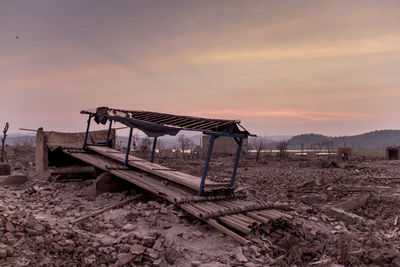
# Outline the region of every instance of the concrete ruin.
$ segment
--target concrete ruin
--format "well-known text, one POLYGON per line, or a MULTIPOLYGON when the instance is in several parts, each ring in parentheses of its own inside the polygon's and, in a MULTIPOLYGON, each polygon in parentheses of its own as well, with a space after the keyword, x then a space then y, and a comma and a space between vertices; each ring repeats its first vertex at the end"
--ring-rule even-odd
MULTIPOLYGON (((238 145, 237 144, 233 138, 225 137, 220 137, 215 140, 213 150, 213 155, 218 156, 235 156, 236 154, 238 145)), ((210 136, 208 135, 203 135, 202 138, 202 153, 204 158, 206 154, 207 153, 210 141, 210 136)), ((244 139, 242 147, 241 154, 244 155, 248 152, 248 139, 244 139)))
MULTIPOLYGON (((66 166, 73 165, 74 162, 68 162, 68 160, 62 152, 60 152, 59 148, 63 148, 82 149, 85 132, 77 133, 66 133, 50 131, 44 131, 40 127, 37 131, 36 136, 35 163, 35 171, 40 174, 46 174, 49 170, 49 166, 65 167, 66 166)), ((108 130, 101 130, 99 131, 90 131, 88 141, 89 144, 101 143, 107 140, 108 130)), ((110 132, 110 144, 111 148, 115 148, 115 142, 116 132, 114 128, 110 132)))
POLYGON ((7 163, 0 163, 0 175, 10 175, 11 171, 10 165, 7 163))
POLYGON ((337 148, 337 156, 338 158, 343 160, 346 161, 351 159, 353 151, 353 149, 348 147, 341 147, 337 148))
POLYGON ((399 150, 400 152, 400 146, 388 146, 390 147, 386 147, 386 160, 399 160, 399 154, 400 156, 399 150))

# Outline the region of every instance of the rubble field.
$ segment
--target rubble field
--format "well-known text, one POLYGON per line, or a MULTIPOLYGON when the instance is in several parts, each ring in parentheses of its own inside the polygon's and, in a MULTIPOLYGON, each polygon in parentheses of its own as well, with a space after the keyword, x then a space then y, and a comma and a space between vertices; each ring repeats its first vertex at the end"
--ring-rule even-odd
MULTIPOLYGON (((14 173, 26 173, 30 177, 26 183, 18 185, 0 185, 0 266, 251 266, 400 266, 400 161, 357 161, 341 162, 334 159, 281 159, 271 158, 258 163, 253 159, 243 159, 238 167, 237 187, 248 192, 250 200, 283 201, 291 204, 292 210, 286 211, 293 219, 283 218, 265 226, 261 235, 250 237, 251 244, 243 246, 201 221, 189 216, 170 203, 155 197, 135 187, 116 193, 96 193, 94 180, 80 179, 54 182, 46 181, 33 173, 34 154, 32 148, 25 151, 17 151, 9 162, 14 173), (136 196, 138 197, 122 205, 76 223, 70 223, 75 219, 136 196)), ((208 178, 217 181, 229 181, 233 164, 231 159, 218 158, 212 161, 208 178)), ((158 159, 160 164, 200 176, 204 160, 158 159)))

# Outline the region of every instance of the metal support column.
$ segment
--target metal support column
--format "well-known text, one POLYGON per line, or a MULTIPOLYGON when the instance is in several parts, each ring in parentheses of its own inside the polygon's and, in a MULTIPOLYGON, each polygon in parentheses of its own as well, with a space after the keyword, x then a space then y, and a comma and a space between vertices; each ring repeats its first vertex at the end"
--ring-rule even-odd
POLYGON ((106 146, 109 147, 110 147, 110 137, 112 125, 112 120, 110 120, 110 121, 107 137, 106 146))
POLYGON ((126 150, 125 165, 126 166, 128 166, 129 157, 131 142, 133 130, 133 128, 130 128, 129 137, 127 146, 126 150))
POLYGON ((211 158, 214 141, 216 137, 215 135, 211 135, 210 138, 208 150, 206 159, 203 171, 200 187, 198 194, 200 196, 203 194, 204 186, 208 170, 209 164, 211 158))
POLYGON ((149 161, 154 162, 155 150, 156 149, 157 137, 154 137, 152 150, 151 159, 151 160, 149 161))
POLYGON ((243 138, 241 137, 239 137, 239 141, 235 138, 236 143, 237 141, 238 146, 236 154, 235 162, 234 163, 234 167, 230 183, 230 187, 232 187, 234 186, 235 178, 237 170, 237 169, 239 162, 241 151, 242 150, 243 138))
POLYGON ((85 135, 84 140, 83 148, 85 151, 87 144, 87 137, 88 139, 90 125, 91 119, 94 116, 91 114, 90 113, 87 121, 87 126, 85 135))

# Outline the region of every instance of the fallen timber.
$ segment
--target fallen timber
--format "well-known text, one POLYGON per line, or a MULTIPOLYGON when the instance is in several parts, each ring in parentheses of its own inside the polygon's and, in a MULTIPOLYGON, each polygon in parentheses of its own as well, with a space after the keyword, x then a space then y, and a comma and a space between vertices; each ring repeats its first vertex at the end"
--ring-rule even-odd
POLYGON ((123 165, 123 159, 116 156, 118 151, 110 148, 96 147, 91 147, 86 151, 77 152, 79 151, 69 148, 62 148, 63 152, 71 156, 112 174, 129 182, 155 195, 163 198, 176 205, 183 210, 195 217, 204 221, 219 231, 223 232, 242 244, 247 244, 249 235, 261 229, 267 224, 274 220, 281 219, 290 219, 293 217, 275 209, 288 210, 292 207, 286 203, 259 203, 247 200, 245 192, 237 192, 229 191, 227 185, 209 181, 211 182, 206 183, 205 190, 209 195, 203 196, 197 196, 194 186, 196 181, 196 177, 173 170, 169 171, 166 167, 153 163, 144 161, 136 161, 134 157, 130 156, 128 168, 123 165), (165 173, 173 173, 173 176, 165 175, 165 173))
POLYGON ((91 217, 93 217, 103 213, 107 211, 124 205, 143 196, 142 194, 139 194, 135 196, 125 200, 121 202, 110 206, 94 212, 80 217, 70 222, 72 223, 72 224, 80 222, 91 217))

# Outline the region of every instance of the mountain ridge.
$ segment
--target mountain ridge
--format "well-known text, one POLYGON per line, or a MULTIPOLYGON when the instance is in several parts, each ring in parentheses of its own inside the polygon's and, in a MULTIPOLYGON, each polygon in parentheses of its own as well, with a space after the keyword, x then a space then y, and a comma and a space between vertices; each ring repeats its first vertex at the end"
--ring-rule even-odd
POLYGON ((357 150, 367 150, 384 149, 388 146, 396 145, 400 145, 400 130, 377 130, 361 134, 349 136, 327 136, 320 134, 311 133, 307 134, 302 134, 294 136, 288 140, 289 143, 288 148, 293 149, 300 149, 303 143, 304 145, 304 149, 321 149, 321 147, 324 149, 342 147, 350 147, 357 150))

